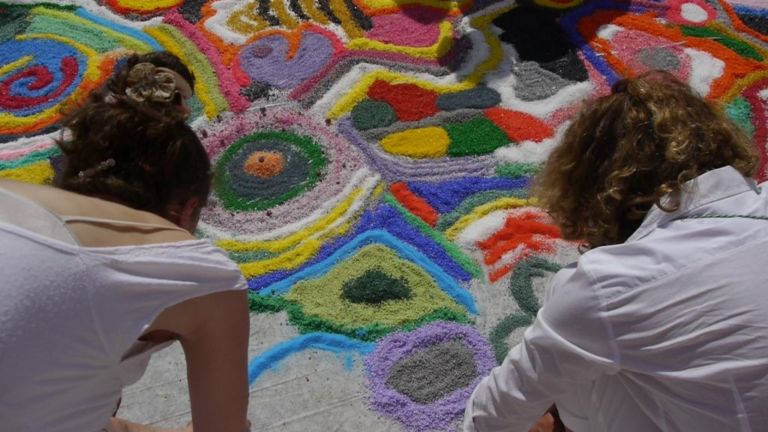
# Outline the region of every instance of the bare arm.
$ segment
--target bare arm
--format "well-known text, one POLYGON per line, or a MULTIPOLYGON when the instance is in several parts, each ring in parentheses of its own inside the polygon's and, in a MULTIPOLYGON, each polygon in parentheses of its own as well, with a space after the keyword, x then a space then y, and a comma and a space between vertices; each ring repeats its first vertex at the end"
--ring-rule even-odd
POLYGON ((215 304, 203 305, 196 314, 204 322, 187 334, 182 334, 180 339, 186 356, 194 428, 196 432, 242 432, 248 430, 247 419, 248 392, 247 375, 247 353, 249 330, 248 302, 244 291, 218 294, 215 304))
POLYGON ((194 432, 243 432, 248 430, 247 412, 248 398, 247 367, 247 351, 249 331, 249 319, 246 293, 242 291, 229 291, 192 299, 169 308, 158 317, 145 335, 170 332, 180 340, 186 359, 194 432))

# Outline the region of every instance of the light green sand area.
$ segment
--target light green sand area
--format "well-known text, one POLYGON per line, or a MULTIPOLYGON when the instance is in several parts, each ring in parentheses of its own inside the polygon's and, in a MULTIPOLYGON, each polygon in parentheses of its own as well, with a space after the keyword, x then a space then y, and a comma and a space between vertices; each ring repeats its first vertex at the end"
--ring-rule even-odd
POLYGON ((415 321, 425 315, 442 308, 461 313, 466 312, 463 308, 440 289, 436 282, 426 271, 409 261, 404 259, 387 247, 379 244, 374 244, 362 248, 353 256, 337 265, 322 277, 299 282, 284 298, 302 305, 305 314, 314 316, 349 327, 360 327, 376 323, 388 326, 397 326, 411 321, 415 321), (353 302, 343 297, 345 283, 359 279, 372 270, 383 273, 394 279, 402 281, 410 291, 408 298, 388 300, 377 303, 353 302))

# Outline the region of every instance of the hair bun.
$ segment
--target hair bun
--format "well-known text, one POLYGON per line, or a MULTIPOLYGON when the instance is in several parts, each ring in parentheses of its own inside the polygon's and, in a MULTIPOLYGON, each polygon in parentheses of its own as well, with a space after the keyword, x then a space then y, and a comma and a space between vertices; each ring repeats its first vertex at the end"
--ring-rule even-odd
POLYGON ((167 103, 171 102, 178 91, 177 86, 176 79, 172 72, 164 68, 158 68, 154 64, 147 62, 143 62, 137 64, 129 71, 125 93, 127 97, 134 101, 139 103, 149 101, 163 103, 167 103))

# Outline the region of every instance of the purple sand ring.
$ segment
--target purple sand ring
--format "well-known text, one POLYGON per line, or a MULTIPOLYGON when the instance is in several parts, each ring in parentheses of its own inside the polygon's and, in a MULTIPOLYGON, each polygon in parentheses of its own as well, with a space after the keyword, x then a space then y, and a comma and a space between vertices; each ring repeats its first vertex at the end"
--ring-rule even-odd
POLYGON ((382 414, 398 421, 409 431, 444 430, 459 418, 464 411, 465 405, 476 385, 497 365, 488 342, 474 327, 449 322, 437 321, 410 332, 398 332, 388 335, 379 342, 376 349, 366 360, 366 368, 369 379, 368 386, 371 393, 370 398, 371 405, 382 414), (421 404, 414 402, 410 398, 387 385, 391 369, 401 360, 412 354, 444 342, 457 341, 463 342, 474 354, 476 376, 470 385, 451 392, 431 403, 421 404))
POLYGON ((299 48, 293 58, 288 58, 289 42, 283 35, 275 34, 264 37, 243 48, 240 54, 240 62, 243 69, 253 81, 265 82, 280 89, 291 89, 302 83, 323 68, 330 61, 335 51, 332 43, 325 35, 308 31, 302 34, 299 48))

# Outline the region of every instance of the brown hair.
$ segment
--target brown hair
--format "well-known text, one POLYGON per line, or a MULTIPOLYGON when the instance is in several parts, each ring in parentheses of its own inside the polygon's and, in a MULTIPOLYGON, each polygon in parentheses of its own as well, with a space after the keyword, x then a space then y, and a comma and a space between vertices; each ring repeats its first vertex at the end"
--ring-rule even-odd
POLYGON ((710 170, 730 165, 746 176, 751 176, 756 169, 757 156, 748 138, 714 106, 703 99, 669 73, 653 71, 632 79, 621 80, 614 85, 612 94, 598 99, 582 110, 566 131, 560 145, 553 151, 536 180, 535 193, 544 207, 560 227, 565 239, 585 241, 587 248, 624 242, 638 227, 654 203, 667 212, 678 209, 677 200, 685 182, 710 170), (663 205, 660 199, 669 194, 673 199, 663 205))
MULTIPOLYGON (((197 136, 178 113, 178 108, 155 102, 138 103, 125 97, 106 99, 104 90, 92 93, 84 105, 71 112, 62 125, 72 133, 70 137, 58 143, 64 154, 63 170, 54 181, 58 187, 78 193, 106 198, 140 210, 149 211, 167 218, 170 205, 182 204, 189 198, 198 198, 203 206, 209 193, 211 180, 211 166, 205 150, 197 136)), ((111 91, 124 87, 125 74, 118 72, 108 85, 111 91)))

